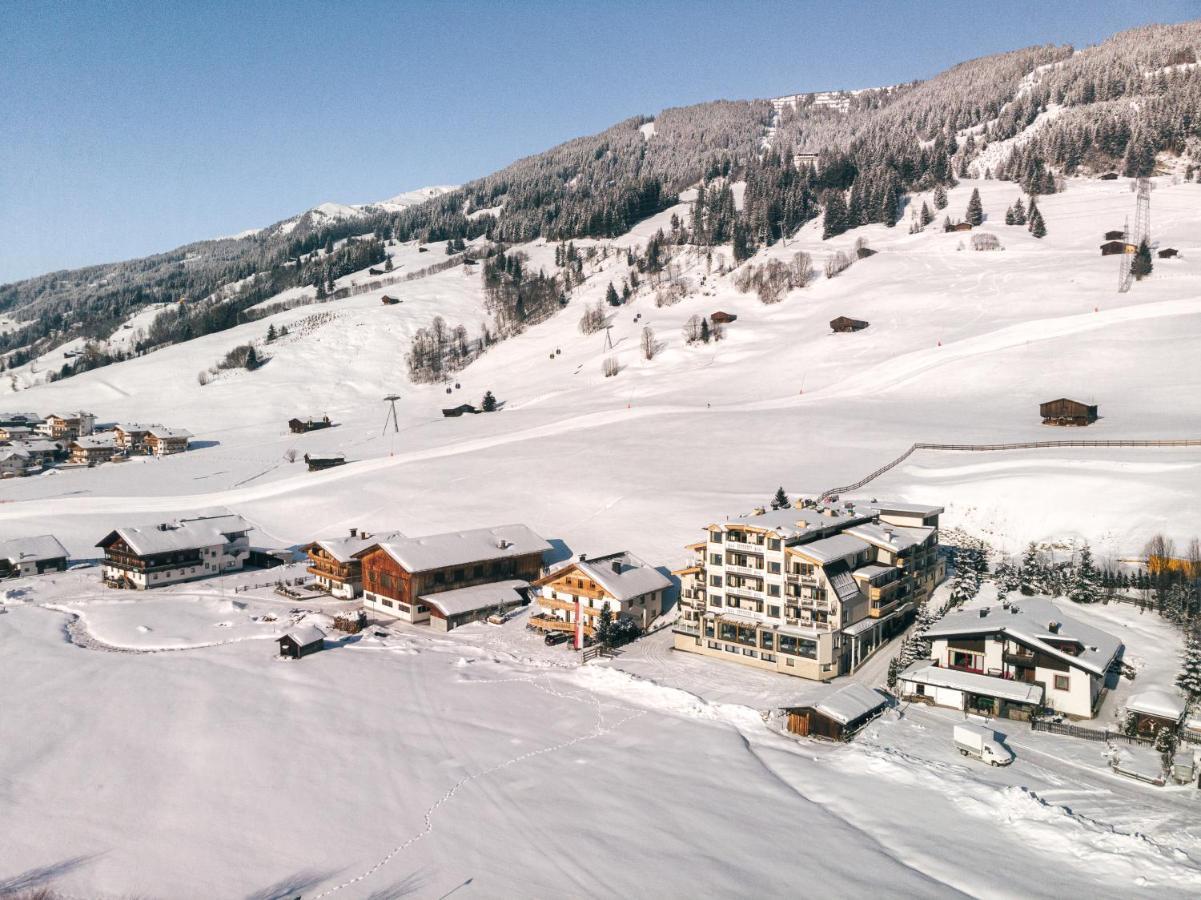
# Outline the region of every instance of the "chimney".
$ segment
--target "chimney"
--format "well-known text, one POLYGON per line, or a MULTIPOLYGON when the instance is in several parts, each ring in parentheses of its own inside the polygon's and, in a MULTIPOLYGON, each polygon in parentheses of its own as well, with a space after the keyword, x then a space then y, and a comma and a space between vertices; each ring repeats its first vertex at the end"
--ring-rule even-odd
POLYGON ((620 560, 613 560, 611 565, 614 573, 620 574, 622 570, 622 565, 620 560))
POLYGON ((498 538, 496 544, 497 548, 502 550, 506 549, 511 546, 511 542, 504 538, 498 538))
POLYGON ((582 552, 578 554, 578 559, 581 563, 587 560, 587 554, 582 552))
POLYGON ((1052 634, 1058 634, 1060 630, 1060 623, 1055 621, 1048 622, 1048 631, 1052 634))
POLYGON ((357 537, 358 529, 355 527, 351 527, 349 530, 350 537, 353 538, 357 537))

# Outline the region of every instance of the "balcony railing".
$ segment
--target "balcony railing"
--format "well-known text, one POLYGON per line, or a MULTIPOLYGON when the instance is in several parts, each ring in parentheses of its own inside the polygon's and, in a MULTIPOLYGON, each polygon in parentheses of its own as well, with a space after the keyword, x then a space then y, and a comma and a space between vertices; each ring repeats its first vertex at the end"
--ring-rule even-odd
POLYGON ((727 548, 744 552, 749 552, 757 554, 763 554, 767 549, 766 544, 757 544, 728 540, 723 543, 727 548))
POLYGON ((727 563, 725 568, 728 573, 742 574, 757 577, 763 577, 765 573, 764 567, 760 566, 759 567, 732 563, 727 563))

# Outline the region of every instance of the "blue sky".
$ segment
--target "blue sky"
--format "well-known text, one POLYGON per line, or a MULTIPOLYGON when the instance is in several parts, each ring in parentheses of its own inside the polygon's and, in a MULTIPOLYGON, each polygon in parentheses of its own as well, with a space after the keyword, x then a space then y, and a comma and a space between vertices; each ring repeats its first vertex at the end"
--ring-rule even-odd
POLYGON ((0 13, 0 283, 52 270, 143 255, 195 240, 265 225, 323 201, 366 202, 429 184, 463 182, 577 135, 596 131, 631 115, 712 99, 759 97, 803 91, 871 86, 924 78, 964 59, 1038 43, 1087 45, 1125 27, 1201 17, 1201 0, 1067 3, 879 2, 822 3, 592 2, 467 3, 265 2, 120 3, 7 0, 0 13))

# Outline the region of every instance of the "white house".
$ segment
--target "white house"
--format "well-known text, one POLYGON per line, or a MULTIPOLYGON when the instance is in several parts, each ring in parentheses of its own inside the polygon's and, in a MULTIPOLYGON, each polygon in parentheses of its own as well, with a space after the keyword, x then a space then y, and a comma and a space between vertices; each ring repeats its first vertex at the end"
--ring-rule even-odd
POLYGON ((0 448, 0 477, 18 477, 24 475, 33 464, 27 451, 18 446, 5 446, 0 448))
POLYGON ((586 633, 593 634, 603 609, 607 603, 614 621, 620 618, 631 618, 644 630, 662 613, 664 597, 672 582, 669 578, 632 553, 624 551, 587 559, 583 556, 552 571, 532 584, 542 592, 537 602, 542 611, 530 623, 545 630, 567 630, 568 625, 575 622, 577 607, 584 620, 586 633))
POLYGON ((229 514, 198 517, 151 525, 119 528, 111 532, 97 544, 106 553, 101 575, 109 586, 138 589, 153 588, 241 569, 249 554, 248 532, 253 527, 239 516, 229 514))
POLYGON ((53 535, 41 535, 27 538, 21 538, 0 542, 0 577, 16 577, 39 574, 49 571, 63 571, 67 568, 68 552, 53 535))
MULTIPOLYGON (((1033 685, 1041 689, 1043 706, 1077 718, 1093 718, 1102 695, 1108 674, 1125 649, 1119 638, 1070 616, 1045 597, 1024 597, 1013 600, 982 602, 949 613, 925 633, 930 642, 932 661, 923 677, 948 677, 945 672, 931 673, 930 667, 978 676, 963 691, 963 707, 1002 714, 989 699, 1004 700, 1015 684, 1033 685)), ((922 682, 917 673, 905 673, 914 688, 922 682)))

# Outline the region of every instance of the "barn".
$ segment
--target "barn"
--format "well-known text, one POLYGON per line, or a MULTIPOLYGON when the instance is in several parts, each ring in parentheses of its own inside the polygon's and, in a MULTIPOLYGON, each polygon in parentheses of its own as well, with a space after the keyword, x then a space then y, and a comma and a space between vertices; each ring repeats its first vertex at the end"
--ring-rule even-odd
POLYGON ((1117 180, 1119 177, 1118 173, 1114 172, 1106 172, 1100 176, 1100 180, 1107 180, 1105 181, 1117 180))
POLYGON ((887 699, 876 691, 853 681, 811 705, 785 708, 787 729, 792 734, 824 738, 837 741, 850 740, 859 729, 882 712, 887 705, 887 699))
POLYGON ((853 332, 865 329, 869 326, 869 322, 852 318, 845 316, 840 316, 830 321, 831 330, 837 333, 844 333, 853 332))
POLYGON ((465 414, 475 414, 479 412, 475 407, 469 404, 462 404, 452 408, 443 408, 442 413, 444 417, 459 417, 465 414))
POLYGON ((959 222, 953 226, 952 230, 956 232, 967 232, 971 231, 973 227, 971 223, 965 222, 959 222))
POLYGON ((298 659, 324 649, 325 632, 320 628, 314 625, 302 625, 293 628, 277 640, 279 647, 279 656, 287 658, 298 659))
POLYGON ((306 453, 303 458, 310 472, 315 471, 319 471, 346 464, 346 458, 342 454, 319 455, 312 455, 306 453))
POLYGON ((728 324, 736 321, 738 317, 736 314, 732 314, 722 311, 718 311, 713 313, 710 317, 711 322, 715 324, 728 324))
POLYGON ((1122 230, 1112 230, 1105 232, 1104 237, 1105 241, 1111 241, 1115 240, 1124 242, 1126 235, 1125 229, 1122 230))
POLYGON ((1061 398, 1056 400, 1045 402, 1040 404, 1039 412, 1044 424, 1060 426, 1086 426, 1095 422, 1098 417, 1098 405, 1090 405, 1066 398, 1061 398))
POLYGON ((1136 252, 1137 248, 1134 244, 1121 240, 1110 240, 1100 245, 1101 255, 1105 256, 1125 254, 1132 254, 1136 252))
POLYGON ((325 428, 331 427, 332 423, 328 416, 314 417, 316 416, 311 416, 304 418, 295 417, 289 420, 289 428, 292 433, 304 433, 325 428))
POLYGON ((468 623, 485 620, 494 613, 504 613, 529 603, 530 584, 524 580, 510 579, 497 582, 472 586, 446 591, 421 595, 418 600, 430 608, 430 626, 436 630, 448 631, 468 623))
POLYGON ((388 295, 384 295, 381 300, 384 305, 395 305, 401 303, 400 299, 388 295))
POLYGON ((1161 259, 1165 259, 1177 257, 1179 255, 1179 251, 1174 248, 1165 248, 1158 251, 1157 256, 1161 259))

